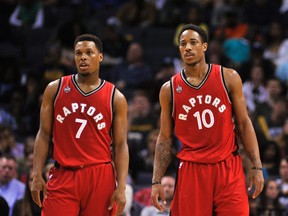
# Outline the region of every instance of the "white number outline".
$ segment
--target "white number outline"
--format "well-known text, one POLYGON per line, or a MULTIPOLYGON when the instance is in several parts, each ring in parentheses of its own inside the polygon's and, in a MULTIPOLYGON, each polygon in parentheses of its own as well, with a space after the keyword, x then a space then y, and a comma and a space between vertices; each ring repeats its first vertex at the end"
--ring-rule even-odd
POLYGON ((75 121, 77 123, 81 123, 81 124, 76 134, 76 138, 79 139, 87 123, 87 120, 86 119, 82 119, 76 118, 75 121))
POLYGON ((203 124, 205 128, 211 128, 214 124, 215 120, 214 122, 214 117, 213 112, 209 109, 205 109, 202 113, 200 117, 200 112, 198 111, 193 114, 194 117, 196 117, 198 126, 198 129, 201 130, 203 129, 203 125, 202 127, 203 124), (206 119, 206 115, 207 113, 210 117, 210 123, 207 123, 206 119))

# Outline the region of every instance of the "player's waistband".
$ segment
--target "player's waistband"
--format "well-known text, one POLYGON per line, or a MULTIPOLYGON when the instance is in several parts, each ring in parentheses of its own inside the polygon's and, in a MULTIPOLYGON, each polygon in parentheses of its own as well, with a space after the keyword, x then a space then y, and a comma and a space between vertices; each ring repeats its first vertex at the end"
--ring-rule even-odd
POLYGON ((85 168, 89 167, 96 166, 104 164, 110 164, 111 162, 112 161, 102 163, 92 164, 87 165, 73 166, 64 166, 60 165, 56 160, 54 163, 54 167, 57 169, 61 169, 59 168, 70 170, 76 170, 85 168))

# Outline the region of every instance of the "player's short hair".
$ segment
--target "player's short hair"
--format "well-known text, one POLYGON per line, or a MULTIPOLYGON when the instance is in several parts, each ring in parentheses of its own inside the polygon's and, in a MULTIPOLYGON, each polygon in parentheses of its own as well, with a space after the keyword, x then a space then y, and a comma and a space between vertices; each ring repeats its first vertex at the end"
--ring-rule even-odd
POLYGON ((74 48, 78 42, 83 41, 90 41, 94 42, 96 47, 99 51, 101 54, 103 51, 103 49, 101 40, 96 36, 92 34, 84 34, 79 36, 75 39, 74 44, 74 48))
POLYGON ((199 34, 201 38, 203 43, 207 43, 208 41, 208 36, 205 30, 199 26, 192 24, 187 24, 185 25, 184 25, 179 33, 178 38, 178 42, 180 42, 180 37, 185 30, 191 30, 195 31, 199 34))

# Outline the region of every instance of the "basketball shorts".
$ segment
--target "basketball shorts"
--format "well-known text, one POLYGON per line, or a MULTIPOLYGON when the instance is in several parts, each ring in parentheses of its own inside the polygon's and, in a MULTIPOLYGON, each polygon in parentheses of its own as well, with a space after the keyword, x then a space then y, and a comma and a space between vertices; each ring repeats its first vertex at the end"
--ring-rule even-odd
POLYGON ((221 216, 249 216, 249 208, 248 197, 246 189, 246 181, 242 165, 241 155, 230 155, 227 159, 221 162, 213 164, 207 164, 183 161, 180 161, 178 170, 177 179, 173 200, 171 206, 171 216, 210 216, 214 215, 221 216))
POLYGON ((97 215, 102 216, 111 216, 115 214, 116 210, 116 203, 112 210, 108 211, 108 209, 112 195, 116 187, 116 183, 114 169, 112 163, 111 163, 89 166, 77 169, 73 169, 60 167, 61 168, 52 167, 49 174, 49 179, 47 183, 47 198, 44 199, 43 203, 42 216, 93 216, 97 215))

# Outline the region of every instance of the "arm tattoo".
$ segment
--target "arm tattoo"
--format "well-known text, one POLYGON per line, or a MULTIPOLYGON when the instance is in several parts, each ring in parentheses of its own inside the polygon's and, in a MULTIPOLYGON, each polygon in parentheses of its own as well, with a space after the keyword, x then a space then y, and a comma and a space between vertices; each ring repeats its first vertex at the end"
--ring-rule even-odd
POLYGON ((172 142, 172 140, 170 139, 165 139, 167 140, 163 140, 161 143, 157 143, 155 153, 154 167, 153 176, 153 181, 161 181, 161 179, 164 175, 167 168, 171 160, 172 142))
POLYGON ((256 166, 261 166, 261 162, 259 162, 258 158, 254 153, 253 151, 248 152, 247 150, 246 152, 252 164, 256 166))

